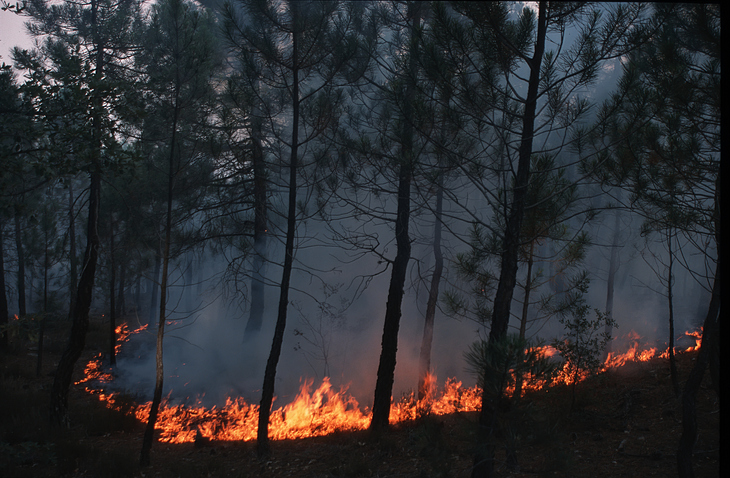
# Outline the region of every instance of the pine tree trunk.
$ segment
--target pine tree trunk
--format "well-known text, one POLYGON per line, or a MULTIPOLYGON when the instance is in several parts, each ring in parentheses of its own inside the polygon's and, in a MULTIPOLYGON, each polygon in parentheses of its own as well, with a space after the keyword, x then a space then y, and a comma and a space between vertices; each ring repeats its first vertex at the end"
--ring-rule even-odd
POLYGON ((674 349, 674 337, 675 333, 674 320, 673 291, 673 259, 672 238, 673 236, 672 229, 670 226, 668 233, 668 267, 667 290, 669 331, 668 346, 671 382, 675 396, 679 397, 681 393, 674 349))
MULTIPOLYGON (((547 27, 546 16, 546 3, 541 1, 539 5, 536 40, 533 56, 529 62, 530 72, 527 94, 524 111, 518 159, 518 164, 511 206, 504 233, 500 275, 494 301, 489 341, 493 343, 506 335, 509 322, 511 305, 517 274, 521 227, 523 218, 530 171, 530 164, 542 57, 544 52, 547 27)), ((490 478, 494 471, 494 428, 497 410, 491 404, 487 393, 483 392, 479 423, 478 437, 480 444, 475 455, 472 478, 490 478)), ((484 383, 491 383, 488 378, 484 377, 484 383)))
POLYGON ((437 184, 436 198, 433 249, 435 262, 429 292, 425 317, 424 329, 420 353, 419 365, 418 400, 425 398, 428 392, 427 387, 427 376, 431 370, 431 354, 435 316, 438 299, 440 282, 443 271, 443 255, 441 249, 443 198, 443 177, 439 176, 437 184))
POLYGON ((155 263, 154 274, 150 281, 150 292, 149 315, 147 323, 150 325, 154 324, 158 302, 158 293, 161 268, 162 268, 162 253, 160 250, 161 244, 155 251, 155 263))
MULTIPOLYGON (((270 454, 270 447, 268 431, 271 410, 274 394, 276 373, 281 351, 286 325, 289 300, 289 291, 294 254, 294 243, 296 228, 297 179, 300 107, 298 51, 300 33, 295 27, 292 36, 292 83, 291 88, 292 110, 292 121, 291 152, 289 170, 287 231, 285 245, 285 256, 281 282, 277 318, 272 344, 265 370, 259 412, 257 434, 257 449, 258 455, 263 457, 270 454)), ((297 24, 298 6, 296 2, 290 2, 293 26, 297 24)))
POLYGON ((715 186, 715 204, 714 213, 715 241, 717 252, 716 266, 711 299, 703 326, 703 335, 697 359, 686 381, 681 395, 682 405, 682 432, 676 454, 679 478, 694 478, 692 460, 693 449, 697 438, 696 394, 700 388, 705 371, 709 364, 712 381, 719 399, 720 398, 719 377, 713 376, 718 371, 719 359, 719 320, 721 305, 721 261, 722 251, 720 213, 721 178, 718 173, 715 186))
MULTIPOLYGON (((172 124, 172 135, 170 139, 170 148, 168 164, 167 205, 163 250, 161 255, 162 273, 160 284, 160 295, 159 312, 157 326, 156 349, 156 378, 152 401, 143 439, 142 447, 140 455, 140 466, 145 467, 150 465, 151 450, 154 440, 155 427, 162 398, 164 379, 163 347, 165 328, 166 314, 168 272, 169 268, 172 225, 172 210, 175 173, 175 159, 178 134, 177 130, 180 108, 176 95, 172 124)), ((180 84, 175 91, 177 96, 180 92, 180 84)))
POLYGON ((405 159, 399 177, 398 203, 396 224, 395 228, 397 249, 396 256, 392 264, 392 271, 389 288, 381 346, 381 352, 378 369, 370 430, 376 434, 388 427, 397 351, 397 343, 401 312, 401 307, 408 263, 410 256, 410 239, 408 229, 408 225, 410 213, 410 188, 411 180, 410 165, 405 163, 405 159))
POLYGON ((4 245, 3 241, 4 237, 4 222, 1 216, 0 219, 0 329, 3 329, 0 333, 0 352, 8 349, 8 333, 5 327, 9 322, 9 314, 5 280, 4 257, 4 245))
POLYGON ((68 214, 69 220, 69 307, 69 318, 73 319, 72 315, 75 309, 75 303, 77 292, 78 278, 76 248, 75 217, 74 206, 74 198, 72 182, 69 182, 68 214))
POLYGON ((398 337, 404 288, 411 247, 409 233, 411 184, 414 159, 412 118, 414 92, 418 66, 417 59, 418 40, 416 31, 420 24, 421 15, 419 2, 409 2, 407 14, 411 23, 409 54, 409 77, 402 109, 403 123, 401 134, 401 154, 399 170, 397 206, 395 226, 396 256, 393 262, 389 287, 381 345, 381 352, 377 374, 370 430, 376 436, 388 426, 396 362, 398 337))
POLYGON ((265 288, 267 240, 267 196, 266 173, 263 150, 261 142, 261 122, 254 111, 252 130, 253 153, 252 153, 254 184, 254 252, 252 260, 251 302, 249 318, 244 333, 244 340, 250 341, 256 338, 262 327, 265 298, 265 288))
MULTIPOLYGON (((532 287, 532 271, 534 263, 534 251, 535 241, 533 240, 530 244, 530 248, 528 254, 528 259, 526 276, 524 290, 524 299, 520 324, 519 335, 520 339, 525 339, 526 333, 526 328, 528 317, 530 298, 532 287)), ((514 400, 518 400, 521 398, 523 385, 522 375, 517 375, 513 395, 514 400)))
MULTIPOLYGON (((612 322, 613 316, 613 308, 615 284, 615 279, 619 264, 620 228, 620 220, 619 209, 614 210, 614 217, 615 221, 611 249, 609 268, 607 280, 606 304, 605 308, 607 319, 612 322)), ((609 341, 603 353, 604 362, 612 350, 612 341, 609 341)), ((611 335, 614 327, 608 322, 604 328, 604 332, 611 335)))
MULTIPOLYGON (((92 299, 100 242, 98 231, 98 225, 101 190, 101 171, 102 125, 103 104, 100 92, 95 91, 92 116, 94 140, 90 168, 90 177, 87 231, 87 243, 82 271, 79 282, 69 342, 58 364, 51 392, 51 402, 50 419, 53 424, 69 426, 68 411, 68 393, 72 380, 73 369, 85 346, 86 335, 89 327, 89 315, 92 299)), ((96 50, 95 55, 95 79, 100 82, 103 77, 104 53, 104 45, 98 41, 98 0, 92 0, 90 24, 94 32, 96 50)))
POLYGON ((719 251, 712 293, 712 296, 704 324, 702 341, 697 359, 685 383, 681 398, 682 420, 682 431, 677 452, 678 477, 683 478, 694 478, 692 460, 693 450, 697 437, 696 395, 699 390, 706 369, 717 346, 719 324, 718 320, 721 300, 720 293, 720 274, 719 251))
POLYGON ((22 317, 27 314, 26 303, 25 276, 25 260, 24 251, 22 243, 22 234, 20 218, 20 214, 17 210, 14 215, 15 235, 15 239, 18 262, 17 287, 18 297, 18 315, 22 317))
POLYGON ((73 369, 85 346, 85 341, 89 323, 89 313, 92 300, 94 281, 98 257, 99 241, 97 230, 101 182, 101 174, 97 163, 91 175, 89 194, 89 207, 87 231, 87 243, 84 260, 78 287, 69 342, 58 364, 51 392, 51 402, 50 419, 53 424, 69 426, 68 417, 68 391, 72 381, 73 369))
POLYGON ((113 218, 110 217, 110 238, 109 243, 110 247, 109 254, 110 280, 109 286, 110 300, 109 321, 110 319, 109 332, 109 347, 110 365, 115 368, 116 364, 116 305, 115 301, 116 283, 116 271, 114 241, 114 223, 113 218))
POLYGON ((44 252, 43 303, 43 315, 40 322, 38 341, 36 372, 36 377, 40 377, 42 372, 44 341, 44 336, 48 311, 48 272, 50 267, 49 254, 49 232, 47 227, 45 227, 47 223, 47 207, 44 209, 44 231, 45 235, 44 252))
POLYGON ((125 292, 126 275, 127 269, 126 264, 122 263, 123 264, 119 264, 119 270, 120 276, 118 282, 118 289, 116 305, 116 313, 117 317, 123 317, 126 315, 125 292))

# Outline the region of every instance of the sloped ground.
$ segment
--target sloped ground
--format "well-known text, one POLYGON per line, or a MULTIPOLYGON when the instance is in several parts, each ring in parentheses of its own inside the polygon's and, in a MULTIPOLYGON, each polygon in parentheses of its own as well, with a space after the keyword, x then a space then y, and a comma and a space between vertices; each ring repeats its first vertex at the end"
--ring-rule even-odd
MULTIPOLYGON (((31 341, 13 341, 11 353, 0 357, 0 476, 11 477, 278 477, 468 477, 473 455, 476 413, 424 418, 393 430, 374 442, 366 432, 344 433, 319 438, 272 443, 273 454, 267 460, 258 459, 253 443, 216 443, 173 445, 154 444, 151 468, 140 469, 138 463, 143 426, 124 414, 108 410, 95 398, 75 387, 69 398, 74 426, 69 430, 55 430, 47 425, 48 391, 52 382, 51 373, 64 345, 65 330, 61 327, 48 333, 42 375, 36 378, 36 358, 31 341)), ((681 430, 680 405, 671 390, 667 361, 660 360, 628 366, 577 385, 575 410, 570 411, 571 390, 561 387, 525 398, 519 406, 503 412, 505 433, 500 434, 497 455, 498 476, 523 477, 676 477, 675 453, 681 430), (508 442, 515 451, 518 466, 508 471, 505 449, 508 442)), ((696 478, 720 476, 720 433, 719 402, 707 376, 698 397, 699 438, 695 447, 694 469, 696 478)), ((98 323, 89 334, 89 346, 78 374, 88 360, 101 350, 106 334, 98 323)), ((680 379, 687 378, 696 354, 678 354, 680 379)))

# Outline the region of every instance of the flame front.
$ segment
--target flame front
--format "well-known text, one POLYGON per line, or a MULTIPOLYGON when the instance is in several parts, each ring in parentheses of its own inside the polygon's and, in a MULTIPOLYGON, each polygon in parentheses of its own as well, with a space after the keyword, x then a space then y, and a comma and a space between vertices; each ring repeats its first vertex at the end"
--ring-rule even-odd
MULTIPOLYGON (((274 440, 292 439, 327 435, 337 431, 365 430, 370 424, 371 412, 366 408, 362 409, 356 399, 347 393, 347 388, 334 389, 327 377, 315 390, 311 379, 303 380, 299 393, 293 402, 270 412, 269 437, 274 440)), ((161 405, 156 425, 161 442, 178 443, 192 442, 199 438, 223 441, 248 441, 256 439, 259 407, 240 398, 228 398, 224 406, 205 408, 199 400, 194 406, 171 404, 168 397, 161 405)), ((477 387, 462 387, 462 383, 453 378, 447 379, 442 390, 437 388, 435 375, 429 374, 425 382, 425 397, 418 401, 413 393, 392 404, 389 419, 394 424, 412 420, 423 414, 442 415, 480 410, 481 405, 481 390, 477 387)), ((121 408, 117 403, 117 395, 90 386, 92 382, 104 384, 113 380, 113 376, 102 368, 101 354, 87 364, 84 378, 76 384, 87 383, 86 390, 94 394, 110 408, 121 408)), ((619 367, 629 362, 644 362, 656 357, 668 357, 668 351, 660 352, 655 348, 641 349, 638 334, 626 336, 634 342, 627 352, 620 354, 609 353, 602 370, 619 367)), ((140 422, 148 421, 151 401, 136 407, 133 412, 140 422)), ((131 332, 123 325, 117 329, 120 345, 145 327, 131 332)), ((564 368, 553 383, 570 384, 573 380, 564 368)), ((696 340, 696 345, 686 351, 696 350, 700 343, 702 331, 685 333, 696 340)), ((557 350, 546 345, 539 350, 548 357, 557 356, 557 350)), ((525 381, 530 385, 523 388, 523 392, 541 388, 544 384, 525 381)))

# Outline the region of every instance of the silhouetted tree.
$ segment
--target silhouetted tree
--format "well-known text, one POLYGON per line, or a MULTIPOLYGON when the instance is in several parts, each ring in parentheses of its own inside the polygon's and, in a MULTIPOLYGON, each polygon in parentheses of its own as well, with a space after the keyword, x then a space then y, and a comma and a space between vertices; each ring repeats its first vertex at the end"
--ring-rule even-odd
POLYGON ((165 325, 168 315, 168 278, 172 253, 173 214, 176 199, 193 176, 196 181, 206 178, 206 152, 199 144, 205 142, 210 103, 214 97, 213 79, 220 57, 214 33, 213 15, 187 0, 163 0, 153 6, 151 18, 144 30, 141 41, 142 50, 135 59, 144 73, 146 102, 149 113, 143 133, 143 147, 149 146, 152 158, 158 157, 162 160, 166 178, 166 208, 161 245, 161 259, 160 300, 157 327, 156 352, 156 377, 152 403, 144 435, 139 463, 143 466, 149 465, 156 421, 162 397, 164 376, 163 361, 163 348, 165 325))
POLYGON ((121 64, 125 61, 130 42, 129 32, 138 8, 137 0, 114 2, 98 0, 80 3, 70 2, 54 3, 43 0, 32 0, 27 3, 27 13, 32 17, 28 30, 35 36, 49 35, 43 44, 43 52, 49 59, 48 66, 29 53, 16 52, 16 61, 20 60, 36 80, 33 91, 39 93, 40 113, 46 117, 45 125, 52 132, 60 132, 57 145, 63 150, 60 168, 87 172, 90 181, 88 206, 87 245, 75 303, 71 333, 68 344, 58 364, 51 393, 51 421, 57 423, 68 423, 67 397, 74 366, 84 348, 97 264, 99 244, 98 228, 99 200, 103 172, 109 163, 122 158, 118 132, 114 128, 123 115, 123 95, 111 86, 121 87, 120 80, 125 72, 121 64))
POLYGON ((265 118, 271 127, 269 133, 288 148, 288 159, 281 158, 282 165, 288 169, 288 181, 284 187, 286 194, 284 257, 277 316, 272 344, 264 374, 257 435, 257 448, 260 455, 270 454, 268 430, 276 373, 287 320, 290 286, 296 246, 296 234, 300 209, 298 205, 299 192, 298 180, 308 163, 302 156, 306 146, 335 124, 343 93, 338 87, 352 81, 357 72, 350 62, 358 48, 354 27, 361 4, 329 2, 281 2, 253 1, 241 3, 246 16, 238 15, 232 5, 227 6, 228 39, 241 51, 248 51, 258 64, 261 72, 261 82, 277 92, 278 101, 265 118))

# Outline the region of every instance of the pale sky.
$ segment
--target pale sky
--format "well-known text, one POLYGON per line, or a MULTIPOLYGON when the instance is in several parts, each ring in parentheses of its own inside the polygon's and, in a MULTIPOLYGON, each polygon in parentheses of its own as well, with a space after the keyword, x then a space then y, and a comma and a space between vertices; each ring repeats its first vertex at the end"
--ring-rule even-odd
POLYGON ((32 45, 32 41, 26 33, 24 24, 27 19, 27 17, 8 11, 0 11, 0 63, 12 64, 12 60, 10 53, 13 47, 18 46, 29 49, 32 45))

